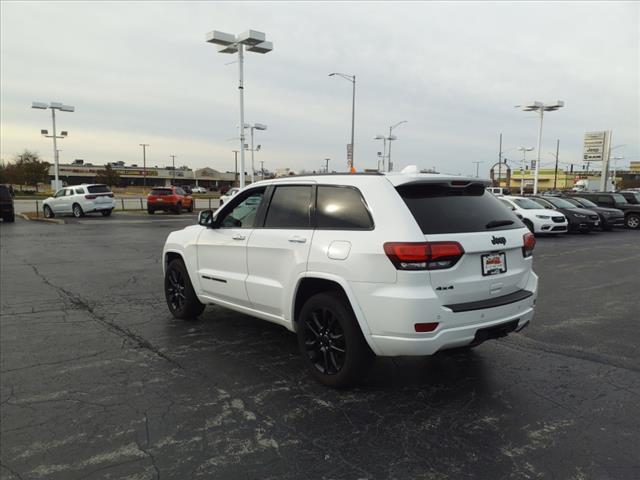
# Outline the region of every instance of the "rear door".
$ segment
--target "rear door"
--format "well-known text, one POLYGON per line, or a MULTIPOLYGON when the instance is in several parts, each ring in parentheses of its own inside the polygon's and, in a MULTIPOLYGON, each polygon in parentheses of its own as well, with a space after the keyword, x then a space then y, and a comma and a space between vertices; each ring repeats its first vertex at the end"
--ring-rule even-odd
POLYGON ((249 299, 255 309, 275 315, 283 317, 287 307, 286 303, 300 273, 305 272, 313 234, 312 221, 313 202, 312 198, 313 188, 311 184, 305 185, 277 185, 273 189, 263 226, 254 230, 248 244, 248 274, 246 284, 249 299))
POLYGON ((443 304, 452 304, 483 300, 512 293, 523 288, 527 282, 531 268, 531 261, 523 256, 523 235, 529 232, 515 214, 480 184, 468 184, 464 186, 452 186, 445 184, 418 183, 398 186, 397 190, 412 213, 428 242, 459 242, 465 253, 454 266, 440 270, 436 269, 429 270, 433 288, 443 304))
POLYGON ((206 228, 197 239, 198 280, 202 291, 212 298, 243 306, 250 306, 245 285, 245 281, 247 277, 247 244, 252 232, 265 191, 265 187, 249 189, 238 197, 223 210, 216 222, 220 228, 206 228))

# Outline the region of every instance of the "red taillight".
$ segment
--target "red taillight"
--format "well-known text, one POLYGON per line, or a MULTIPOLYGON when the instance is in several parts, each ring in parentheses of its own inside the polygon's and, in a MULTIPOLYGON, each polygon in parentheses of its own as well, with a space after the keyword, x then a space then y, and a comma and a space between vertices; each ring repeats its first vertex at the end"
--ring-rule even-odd
POLYGON ((434 331, 438 326, 440 324, 437 322, 434 322, 430 323, 418 323, 414 324, 415 331, 419 333, 430 332, 434 331))
POLYGON ((389 242, 384 244, 384 251, 396 268, 400 270, 430 270, 450 268, 457 263, 464 253, 462 246, 457 242, 389 242))
POLYGON ((92 200, 97 198, 97 196, 95 195, 85 195, 85 198, 88 199, 92 200))
POLYGON ((525 258, 531 256, 534 249, 536 241, 533 233, 525 233, 523 236, 523 244, 522 251, 525 258))

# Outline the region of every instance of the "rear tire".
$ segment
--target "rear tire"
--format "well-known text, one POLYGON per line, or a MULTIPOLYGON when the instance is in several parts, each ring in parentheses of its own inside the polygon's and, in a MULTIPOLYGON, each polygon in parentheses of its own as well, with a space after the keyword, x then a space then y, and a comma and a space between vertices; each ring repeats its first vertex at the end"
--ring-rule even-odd
POLYGON ((365 340, 355 317, 345 298, 337 292, 323 292, 312 296, 305 303, 301 310, 297 324, 298 345, 305 364, 314 378, 324 385, 336 388, 346 388, 362 380, 372 365, 374 355, 365 340))
POLYGON ((640 228, 640 215, 635 213, 630 213, 632 214, 628 214, 625 218, 625 226, 628 228, 632 229, 636 229, 640 228))
POLYGON ((147 208, 148 215, 149 214, 151 215, 154 214, 155 210, 152 208, 147 208))
POLYGON ((169 310, 176 319, 192 319, 198 317, 203 311, 205 307, 198 299, 195 293, 185 266, 181 259, 174 259, 169 264, 166 270, 164 283, 165 287, 165 296, 169 310))
POLYGON ((108 210, 102 210, 101 213, 104 217, 107 217, 111 215, 112 214, 112 210, 110 209, 108 210))
POLYGON ((53 218, 55 215, 52 209, 47 205, 46 204, 43 208, 44 217, 47 218, 53 218))
POLYGON ((73 205, 72 210, 74 217, 79 218, 84 216, 84 213, 80 205, 76 203, 76 204, 73 205))

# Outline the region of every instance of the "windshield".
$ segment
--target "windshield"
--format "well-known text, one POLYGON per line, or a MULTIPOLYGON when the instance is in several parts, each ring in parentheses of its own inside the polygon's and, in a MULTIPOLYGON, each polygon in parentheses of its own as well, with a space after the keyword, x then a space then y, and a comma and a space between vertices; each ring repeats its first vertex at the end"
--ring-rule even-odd
POLYGON ((510 199, 520 208, 529 210, 530 209, 540 209, 544 208, 543 206, 536 202, 532 200, 524 198, 519 198, 515 199, 510 199))
POLYGON ((545 198, 546 201, 559 208, 566 208, 570 209, 577 208, 575 205, 568 201, 567 200, 555 197, 550 197, 552 198, 545 198))
POLYGON ((571 200, 573 200, 580 206, 589 207, 594 208, 592 207, 597 207, 597 205, 589 200, 582 198, 575 198, 571 200))

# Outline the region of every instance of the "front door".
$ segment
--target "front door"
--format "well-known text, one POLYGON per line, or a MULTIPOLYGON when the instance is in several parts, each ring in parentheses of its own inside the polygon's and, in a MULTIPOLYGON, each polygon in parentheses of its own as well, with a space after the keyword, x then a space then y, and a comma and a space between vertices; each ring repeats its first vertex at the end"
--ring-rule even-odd
POLYGON ((250 190, 235 198, 223 210, 215 220, 216 228, 208 228, 199 235, 197 249, 198 271, 198 279, 203 293, 215 300, 220 300, 243 306, 249 305, 245 284, 247 273, 247 244, 253 230, 255 220, 265 191, 263 187, 250 190))

